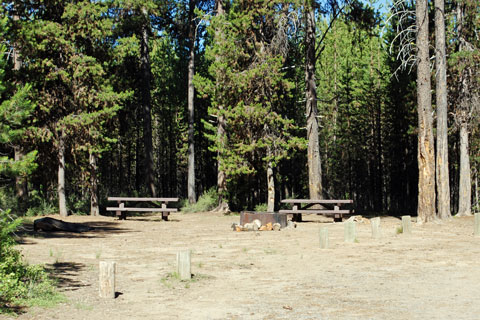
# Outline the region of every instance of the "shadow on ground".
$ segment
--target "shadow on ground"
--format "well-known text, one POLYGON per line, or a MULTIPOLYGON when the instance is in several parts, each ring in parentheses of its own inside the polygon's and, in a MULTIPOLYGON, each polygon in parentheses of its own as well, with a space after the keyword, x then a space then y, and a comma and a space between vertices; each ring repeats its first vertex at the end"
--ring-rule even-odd
POLYGON ((85 264, 73 262, 56 262, 56 263, 44 265, 46 270, 57 283, 57 287, 65 291, 74 291, 84 287, 92 286, 88 284, 76 279, 82 279, 77 275, 86 268, 85 264))
POLYGON ((94 229, 89 231, 80 233, 81 232, 52 231, 54 232, 34 231, 33 226, 33 222, 28 222, 23 224, 16 233, 18 238, 17 242, 20 244, 35 244, 34 238, 48 238, 46 239, 54 238, 81 239, 104 238, 114 234, 119 234, 135 232, 140 232, 129 229, 127 225, 123 222, 92 221, 93 222, 82 222, 80 223, 86 225, 94 229))

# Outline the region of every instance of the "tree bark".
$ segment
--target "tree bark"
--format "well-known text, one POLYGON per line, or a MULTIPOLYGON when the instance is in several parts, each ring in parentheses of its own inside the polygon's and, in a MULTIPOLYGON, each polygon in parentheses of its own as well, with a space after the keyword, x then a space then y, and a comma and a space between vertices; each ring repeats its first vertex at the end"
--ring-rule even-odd
POLYGON ((194 136, 194 87, 193 80, 194 76, 195 40, 195 23, 194 16, 195 0, 189 0, 189 41, 190 59, 188 65, 188 137, 188 162, 187 185, 187 194, 189 203, 192 204, 196 202, 195 185, 195 167, 194 136))
POLYGON ((149 26, 150 24, 147 10, 144 6, 141 10, 141 13, 144 20, 142 24, 141 35, 141 47, 140 49, 141 53, 140 60, 142 76, 141 97, 144 119, 143 118, 144 130, 143 134, 145 150, 145 163, 144 170, 146 185, 148 191, 153 198, 156 194, 154 179, 154 162, 153 153, 151 109, 151 71, 149 51, 149 26))
POLYGON ((444 4, 444 0, 435 0, 435 33, 436 79, 436 100, 437 122, 437 139, 436 172, 437 194, 437 201, 438 217, 441 219, 446 219, 451 217, 450 202, 450 194, 448 160, 448 145, 447 96, 446 57, 444 4))
MULTIPOLYGON (((25 210, 28 198, 28 182, 26 176, 16 176, 16 196, 18 200, 18 203, 20 210, 25 210)), ((13 58, 14 66, 13 70, 18 73, 20 70, 22 63, 19 52, 17 46, 13 46, 13 58)), ((21 161, 25 155, 23 147, 17 144, 14 148, 14 161, 21 161)), ((13 20, 18 22, 19 16, 14 14, 13 20)), ((17 81, 17 85, 21 85, 20 81, 17 81)))
POLYGON ((317 114, 317 96, 315 78, 316 65, 315 34, 315 11, 313 7, 313 1, 309 1, 305 6, 306 16, 306 38, 305 42, 306 54, 305 71, 306 93, 307 138, 308 142, 307 157, 309 184, 309 194, 311 199, 322 199, 322 181, 321 162, 319 146, 319 129, 317 114))
POLYGON ((459 207, 458 211, 457 216, 468 216, 472 215, 471 208, 471 173, 470 168, 468 132, 468 126, 467 122, 462 122, 460 125, 460 147, 459 145, 460 153, 460 170, 459 193, 459 207))
POLYGON ((275 190, 274 175, 272 163, 271 161, 268 161, 267 168, 267 186, 268 190, 267 199, 267 212, 274 212, 275 198, 275 190))
POLYGON ((416 9, 417 39, 417 92, 418 114, 418 151, 417 155, 419 172, 418 193, 418 206, 417 211, 419 224, 435 220, 435 165, 432 110, 431 101, 431 86, 429 57, 428 20, 428 0, 417 0, 416 9))
MULTIPOLYGON (((222 161, 223 157, 222 151, 225 146, 226 132, 226 120, 223 114, 223 105, 218 105, 219 112, 217 118, 217 138, 219 146, 219 149, 217 153, 217 190, 219 198, 217 208, 213 211, 224 212, 229 212, 228 204, 225 199, 225 196, 227 192, 227 184, 226 173, 223 167, 222 161)), ((223 0, 216 0, 217 16, 222 16, 224 13, 223 0)), ((215 32, 215 37, 216 41, 223 41, 223 35, 218 28, 215 32)), ((221 57, 217 56, 216 58, 218 61, 221 57)))
POLYGON ((97 157, 94 153, 90 153, 89 157, 90 171, 90 205, 91 203, 90 210, 90 215, 93 216, 98 216, 100 215, 99 211, 98 190, 97 166, 97 157))
POLYGON ((59 137, 58 144, 58 159, 59 163, 58 170, 58 192, 59 208, 59 212, 60 216, 64 217, 68 216, 66 204, 65 185, 65 135, 63 131, 62 131, 59 137))

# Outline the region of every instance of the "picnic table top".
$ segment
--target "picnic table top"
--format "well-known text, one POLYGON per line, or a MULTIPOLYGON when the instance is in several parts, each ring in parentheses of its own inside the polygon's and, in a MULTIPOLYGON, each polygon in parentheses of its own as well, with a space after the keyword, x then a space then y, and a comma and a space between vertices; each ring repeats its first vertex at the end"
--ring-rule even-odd
POLYGON ((175 202, 179 200, 178 198, 164 198, 150 197, 152 198, 146 197, 108 197, 108 200, 111 201, 147 201, 156 202, 154 201, 163 202, 175 202))
POLYGON ((280 201, 283 203, 293 203, 316 204, 342 204, 353 203, 353 200, 342 200, 322 199, 285 199, 280 201))

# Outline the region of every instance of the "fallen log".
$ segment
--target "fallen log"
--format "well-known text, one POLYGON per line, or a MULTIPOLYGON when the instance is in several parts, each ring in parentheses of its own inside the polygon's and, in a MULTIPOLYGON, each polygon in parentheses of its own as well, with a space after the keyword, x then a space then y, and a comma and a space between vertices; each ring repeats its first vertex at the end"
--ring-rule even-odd
POLYGON ((47 232, 65 231, 68 232, 85 232, 93 230, 93 228, 81 223, 72 223, 48 217, 45 217, 34 220, 34 231, 36 232, 40 230, 47 232))

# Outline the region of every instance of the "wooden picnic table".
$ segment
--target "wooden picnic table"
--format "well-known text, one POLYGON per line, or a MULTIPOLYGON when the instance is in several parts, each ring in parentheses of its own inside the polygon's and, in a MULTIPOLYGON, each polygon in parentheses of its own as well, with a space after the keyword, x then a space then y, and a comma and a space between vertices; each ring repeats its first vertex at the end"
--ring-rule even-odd
POLYGON ((319 199, 283 199, 280 203, 292 204, 292 209, 284 209, 279 211, 278 213, 293 214, 293 221, 302 221, 302 214, 321 214, 327 216, 333 216, 334 221, 342 221, 343 215, 352 213, 352 210, 346 209, 340 209, 341 206, 347 204, 352 204, 353 200, 320 199, 319 199), (320 205, 322 208, 318 208, 320 205))
POLYGON ((115 211, 120 220, 126 220, 126 212, 162 212, 162 219, 166 221, 168 220, 168 216, 170 212, 176 212, 178 208, 167 208, 168 203, 173 202, 178 202, 179 198, 168 198, 146 197, 108 197, 108 201, 116 201, 119 207, 107 207, 106 210, 109 211, 115 211), (128 202, 148 202, 153 204, 157 206, 152 208, 146 207, 126 207, 124 204, 128 202), (159 203, 161 207, 158 207, 159 203))

